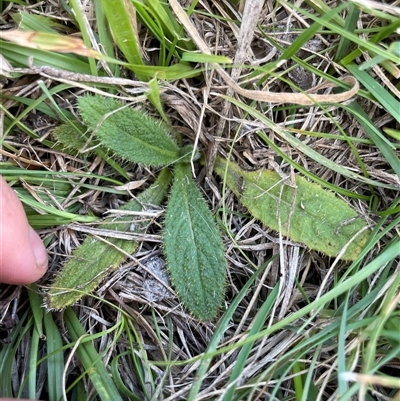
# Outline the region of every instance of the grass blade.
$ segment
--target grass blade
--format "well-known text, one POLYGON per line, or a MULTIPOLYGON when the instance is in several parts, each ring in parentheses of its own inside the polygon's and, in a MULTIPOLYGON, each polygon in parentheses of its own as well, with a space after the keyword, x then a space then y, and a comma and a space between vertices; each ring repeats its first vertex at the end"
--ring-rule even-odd
POLYGON ((384 137, 371 121, 368 116, 365 112, 357 102, 353 102, 352 104, 343 107, 348 110, 354 115, 365 130, 368 135, 386 158, 388 163, 392 168, 399 178, 400 176, 400 164, 399 159, 394 150, 393 151, 394 146, 384 137))
POLYGON ((222 338, 230 322, 235 311, 251 286, 254 282, 262 273, 268 265, 275 258, 272 258, 265 262, 265 264, 258 269, 243 286, 230 305, 218 323, 213 336, 209 342, 207 348, 202 357, 200 365, 196 373, 195 379, 193 382, 187 401, 196 401, 198 393, 205 376, 218 345, 222 338))
MULTIPOLYGON (((238 356, 235 365, 231 374, 227 385, 229 388, 225 393, 221 401, 229 401, 233 398, 235 390, 238 384, 232 385, 236 380, 240 378, 242 371, 244 367, 247 362, 247 359, 254 345, 254 341, 251 341, 242 347, 238 356)), ((279 285, 276 285, 270 293, 267 298, 264 302, 259 311, 252 327, 249 332, 248 336, 251 336, 259 332, 264 324, 269 312, 276 301, 279 291, 279 285)))
POLYGON ((33 327, 33 321, 32 317, 28 318, 28 312, 25 312, 18 323, 14 328, 12 332, 8 343, 1 346, 0 353, 0 396, 7 397, 19 396, 21 394, 13 394, 12 377, 12 367, 17 354, 20 343, 27 331, 33 327))
MULTIPOLYGON (((138 43, 138 32, 134 29, 137 28, 136 17, 136 13, 134 8, 132 2, 125 0, 100 0, 105 15, 107 19, 115 40, 119 48, 125 56, 128 63, 135 65, 144 65, 139 44, 138 43)), ((146 80, 146 77, 137 73, 137 78, 140 80, 146 80)))
MULTIPOLYGON (((221 97, 228 100, 242 109, 263 123, 269 128, 275 132, 293 146, 314 160, 332 170, 346 177, 354 179, 365 183, 369 185, 388 188, 397 190, 397 187, 393 185, 384 184, 378 181, 367 178, 354 173, 346 168, 333 162, 309 147, 296 137, 292 135, 286 130, 279 127, 270 120, 263 114, 251 107, 233 98, 222 95, 221 97)), ((267 138, 267 136, 263 133, 259 133, 260 137, 267 138)), ((342 108, 346 108, 343 104, 342 108)))
POLYGON ((351 63, 346 66, 348 69, 357 79, 379 102, 384 108, 389 113, 400 123, 400 102, 393 97, 390 93, 381 86, 377 80, 373 78, 365 71, 359 70, 358 66, 351 63))
MULTIPOLYGON (((73 10, 73 14, 79 26, 79 30, 81 33, 85 44, 88 49, 92 48, 92 46, 85 22, 85 17, 82 11, 82 6, 78 0, 70 0, 69 3, 73 10)), ((88 60, 90 67, 92 76, 98 76, 98 70, 96 64, 96 60, 89 56, 88 60)))
POLYGON ((51 313, 44 313, 43 321, 46 337, 47 367, 47 387, 49 395, 49 401, 57 401, 61 400, 63 395, 60 383, 62 384, 64 368, 64 356, 62 348, 63 344, 59 329, 54 321, 51 313))
MULTIPOLYGON (((360 11, 354 3, 350 3, 348 7, 348 14, 345 20, 345 27, 344 25, 345 30, 353 33, 357 27, 357 23, 359 18, 360 11)), ((345 37, 341 37, 339 42, 337 51, 335 55, 335 61, 339 61, 347 54, 348 50, 352 43, 349 39, 345 37)))
MULTIPOLYGON (((100 399, 104 401, 123 401, 117 389, 99 355, 91 343, 87 341, 79 344, 76 350, 78 356, 82 364, 94 386, 100 399)), ((67 308, 64 313, 64 317, 72 343, 80 340, 88 334, 85 331, 71 308, 67 308)))
MULTIPOLYGON (((344 28, 331 21, 330 18, 326 18, 326 16, 320 17, 308 12, 305 8, 300 8, 294 5, 283 0, 280 0, 285 3, 288 7, 293 8, 308 18, 320 24, 325 27, 334 31, 339 35, 346 38, 355 44, 359 45, 362 49, 370 52, 373 57, 375 54, 380 55, 398 64, 400 63, 400 57, 389 52, 384 48, 372 42, 363 40, 362 38, 353 33, 349 32, 344 28)), ((336 11, 341 10, 348 4, 344 3, 330 11, 336 11)))

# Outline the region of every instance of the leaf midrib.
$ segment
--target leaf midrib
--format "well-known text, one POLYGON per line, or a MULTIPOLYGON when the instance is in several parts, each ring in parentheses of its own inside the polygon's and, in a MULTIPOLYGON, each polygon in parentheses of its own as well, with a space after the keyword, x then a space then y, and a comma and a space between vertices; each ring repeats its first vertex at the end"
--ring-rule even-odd
MULTIPOLYGON (((195 250, 194 253, 195 253, 198 276, 199 282, 201 283, 202 293, 203 294, 204 294, 205 290, 204 292, 205 287, 203 281, 202 274, 201 276, 200 266, 197 247, 195 231, 193 228, 192 219, 190 211, 190 205, 188 193, 188 189, 191 184, 190 181, 188 185, 184 186, 184 179, 186 178, 189 180, 191 179, 188 177, 182 172, 183 177, 182 178, 182 186, 185 193, 184 201, 186 213, 189 218, 189 222, 188 222, 187 226, 190 230, 191 235, 195 250)), ((203 295, 203 299, 202 301, 204 305, 207 298, 203 295)))

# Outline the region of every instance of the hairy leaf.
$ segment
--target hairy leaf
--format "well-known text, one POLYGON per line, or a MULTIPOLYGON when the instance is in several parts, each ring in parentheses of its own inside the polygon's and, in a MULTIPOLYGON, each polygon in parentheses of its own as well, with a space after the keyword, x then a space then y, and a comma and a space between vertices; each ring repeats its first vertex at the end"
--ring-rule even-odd
POLYGON ((79 98, 79 107, 83 119, 90 129, 94 131, 103 146, 107 147, 121 157, 130 161, 147 165, 158 166, 168 165, 174 163, 179 157, 179 147, 173 140, 169 134, 168 129, 160 122, 142 113, 123 105, 114 99, 97 96, 85 96, 79 98))
POLYGON ((93 140, 88 145, 88 137, 84 133, 87 129, 83 125, 76 121, 74 121, 73 124, 63 124, 57 127, 52 133, 56 140, 60 142, 66 150, 69 149, 79 152, 86 147, 91 147, 98 146, 99 144, 98 140, 93 140))
POLYGON ((79 153, 86 149, 93 149, 85 154, 91 155, 93 153, 97 154, 121 175, 127 179, 129 178, 124 169, 117 164, 107 153, 107 149, 100 146, 100 143, 97 138, 91 138, 86 134, 87 128, 75 120, 67 124, 63 124, 59 126, 53 131, 53 135, 57 141, 61 143, 65 150, 69 149, 79 153))
MULTIPOLYGON (((365 221, 345 202, 339 199, 332 193, 313 183, 308 182, 304 177, 296 176, 295 186, 291 186, 281 178, 278 173, 270 171, 255 171, 251 172, 243 170, 235 163, 229 161, 225 184, 231 189, 253 216, 260 220, 267 226, 275 231, 279 231, 293 241, 302 243, 313 249, 324 253, 329 256, 336 257, 358 231, 366 226, 365 221)), ((352 260, 357 258, 366 242, 370 232, 367 228, 349 246, 341 259, 352 260)), ((218 159, 214 170, 221 176, 225 178, 226 160, 218 159)))
POLYGON ((168 263, 168 268, 175 288, 183 303, 194 316, 202 320, 208 320, 215 317, 224 298, 226 266, 222 240, 214 218, 200 192, 192 178, 189 164, 178 163, 175 168, 175 173, 173 185, 166 213, 164 235, 165 251, 168 263))
MULTIPOLYGON (((89 235, 75 251, 48 291, 48 307, 52 309, 61 309, 77 301, 84 295, 93 291, 105 276, 120 265, 127 256, 119 250, 131 254, 139 247, 136 241, 107 237, 107 243, 89 235)), ((149 188, 138 196, 137 200, 133 200, 119 209, 130 211, 142 211, 145 204, 155 205, 161 203, 172 177, 170 170, 164 169, 160 174, 156 182, 149 188)), ((119 220, 115 218, 106 218, 99 228, 123 232, 140 233, 145 230, 144 224, 139 223, 133 225, 132 218, 123 217, 119 220)))

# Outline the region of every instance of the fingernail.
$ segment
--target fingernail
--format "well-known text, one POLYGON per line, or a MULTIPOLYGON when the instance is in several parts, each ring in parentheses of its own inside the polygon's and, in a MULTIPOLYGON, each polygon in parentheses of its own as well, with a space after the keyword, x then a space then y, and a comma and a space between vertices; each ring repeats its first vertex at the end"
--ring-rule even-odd
POLYGON ((30 229, 30 241, 33 252, 35 257, 36 263, 36 268, 42 270, 47 270, 48 262, 48 257, 47 252, 44 246, 42 241, 39 236, 31 226, 30 229))

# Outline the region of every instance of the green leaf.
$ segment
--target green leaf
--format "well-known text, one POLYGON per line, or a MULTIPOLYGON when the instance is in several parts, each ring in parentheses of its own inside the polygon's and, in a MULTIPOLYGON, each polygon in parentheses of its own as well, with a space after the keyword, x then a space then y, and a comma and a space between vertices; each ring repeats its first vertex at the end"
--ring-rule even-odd
POLYGON ((226 180, 226 185, 231 189, 253 216, 260 220, 271 229, 279 231, 293 241, 302 243, 314 250, 322 252, 331 257, 335 257, 349 244, 348 248, 341 258, 345 260, 353 260, 357 258, 366 242, 370 232, 368 229, 362 232, 353 242, 349 243, 355 234, 366 226, 365 221, 344 201, 336 198, 334 194, 313 183, 309 182, 301 176, 296 176, 295 187, 291 186, 281 178, 278 173, 270 171, 255 171, 251 172, 242 170, 237 164, 218 159, 214 167, 216 172, 226 180))
POLYGON ((178 163, 175 168, 174 181, 166 213, 164 235, 165 251, 168 263, 168 268, 175 288, 183 303, 194 316, 202 320, 208 320, 215 317, 224 298, 226 265, 222 240, 214 218, 195 183, 191 177, 190 164, 178 163))
POLYGON ((394 144, 389 141, 380 131, 376 126, 376 124, 372 122, 368 115, 360 105, 358 102, 354 102, 349 105, 344 105, 343 108, 353 114, 367 134, 375 144, 380 151, 382 155, 393 170, 399 177, 400 173, 400 166, 398 154, 395 151, 396 148, 394 144))
POLYGON ((400 118, 399 114, 400 106, 400 102, 388 91, 367 72, 366 71, 362 71, 360 67, 353 63, 349 63, 346 67, 356 78, 378 101, 381 106, 395 119, 400 123, 400 118))
POLYGON ((121 167, 107 154, 107 150, 101 147, 97 138, 91 138, 85 133, 88 129, 77 121, 71 121, 67 124, 63 124, 57 127, 53 132, 54 138, 61 143, 65 151, 74 151, 79 153, 89 148, 92 149, 86 153, 90 155, 94 153, 101 157, 104 160, 123 177, 129 180, 129 176, 122 167, 121 167))
POLYGON ((64 320, 67 327, 71 342, 75 342, 77 346, 76 351, 77 355, 93 385, 96 391, 99 399, 103 401, 107 401, 111 400, 116 401, 121 401, 123 400, 110 375, 101 357, 96 350, 91 341, 85 341, 82 339, 88 335, 86 331, 82 326, 79 320, 71 308, 66 308, 64 315, 64 320))
POLYGON ((156 77, 157 79, 170 81, 179 79, 196 77, 201 75, 203 71, 200 67, 195 69, 188 65, 186 65, 182 62, 174 64, 170 66, 132 65, 134 64, 123 63, 119 62, 119 64, 131 69, 137 74, 141 74, 147 77, 156 77))
MULTIPOLYGON (((126 253, 130 254, 136 251, 138 245, 137 241, 115 238, 107 238, 107 243, 88 235, 83 243, 73 253, 72 257, 64 266, 62 271, 51 286, 47 294, 48 300, 48 307, 52 309, 61 309, 77 301, 84 295, 94 290, 105 276, 112 270, 116 269, 126 258, 126 253)), ((130 211, 143 211, 143 204, 159 204, 165 195, 172 176, 170 170, 164 169, 154 184, 138 196, 137 200, 133 200, 119 209, 130 211)), ((103 229, 133 233, 129 229, 134 229, 134 233, 139 233, 144 231, 143 225, 139 223, 134 227, 132 219, 121 221, 114 217, 105 219, 99 227, 103 229)))
MULTIPOLYGON (((345 29, 350 32, 354 33, 357 28, 357 24, 359 20, 360 10, 354 3, 350 3, 348 7, 348 14, 345 20, 345 29)), ((335 56, 335 61, 337 62, 343 58, 349 51, 351 47, 351 42, 348 38, 341 36, 335 56)))
POLYGON ((87 74, 91 74, 90 68, 87 62, 84 61, 76 55, 70 54, 60 54, 55 52, 29 48, 20 46, 6 41, 0 40, 0 48, 2 52, 2 56, 15 67, 29 68, 32 67, 29 60, 32 60, 33 66, 47 66, 76 73, 87 74))
POLYGON ((169 135, 167 127, 160 122, 148 116, 141 112, 136 111, 123 105, 114 99, 97 96, 84 96, 79 99, 79 107, 83 119, 90 129, 94 131, 100 140, 101 144, 116 153, 118 156, 130 161, 147 165, 161 166, 175 163, 179 156, 179 147, 169 135))
POLYGON ((77 121, 73 121, 72 123, 68 124, 62 124, 55 128, 55 129, 52 133, 55 139, 63 145, 64 150, 72 150, 78 152, 86 148, 98 147, 99 143, 95 138, 89 143, 88 142, 89 138, 83 133, 88 129, 77 121))
MULTIPOLYGON (((116 43, 130 64, 143 65, 144 63, 141 54, 140 45, 138 39, 138 33, 135 29, 137 28, 135 10, 132 3, 130 1, 122 0, 100 0, 101 5, 116 43)), ((140 74, 138 74, 137 78, 142 81, 144 77, 140 74)))
POLYGON ((213 63, 228 64, 232 64, 232 59, 226 56, 216 55, 211 55, 203 53, 187 52, 186 52, 182 54, 182 61, 194 62, 199 63, 213 63))
POLYGON ((43 317, 43 321, 46 337, 45 335, 47 358, 47 386, 50 400, 60 400, 63 398, 62 389, 59 383, 62 383, 64 370, 65 366, 64 362, 63 343, 59 329, 53 318, 52 313, 44 313, 43 317))
POLYGON ((400 141, 400 131, 390 128, 385 127, 383 130, 386 134, 398 141, 400 141))

